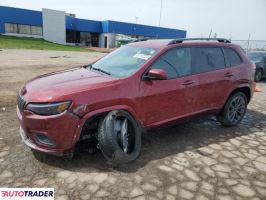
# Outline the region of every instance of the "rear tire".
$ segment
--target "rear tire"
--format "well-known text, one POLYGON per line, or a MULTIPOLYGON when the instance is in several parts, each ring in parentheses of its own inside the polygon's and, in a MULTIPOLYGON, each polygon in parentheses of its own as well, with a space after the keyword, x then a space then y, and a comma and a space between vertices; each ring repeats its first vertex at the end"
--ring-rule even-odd
POLYGON ((247 98, 245 94, 241 92, 236 92, 238 93, 233 94, 227 101, 223 109, 217 117, 217 119, 222 125, 227 126, 235 126, 241 121, 245 114, 247 107, 247 98))
POLYGON ((263 73, 262 69, 257 69, 255 73, 255 81, 257 82, 261 81, 262 77, 263 77, 263 73))
POLYGON ((111 164, 115 165, 119 164, 126 163, 133 161, 139 156, 141 147, 141 131, 137 123, 134 119, 128 112, 121 110, 112 111, 106 115, 104 119, 100 122, 99 126, 98 137, 99 147, 104 156, 111 164))

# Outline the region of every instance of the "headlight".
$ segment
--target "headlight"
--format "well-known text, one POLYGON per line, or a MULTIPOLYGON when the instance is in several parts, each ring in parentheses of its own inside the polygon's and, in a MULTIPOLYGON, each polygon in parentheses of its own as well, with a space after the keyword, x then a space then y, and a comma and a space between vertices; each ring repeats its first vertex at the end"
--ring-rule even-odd
POLYGON ((35 113, 35 114, 42 115, 54 115, 62 113, 68 109, 71 103, 71 101, 65 101, 67 102, 51 103, 31 103, 27 104, 26 109, 35 113))

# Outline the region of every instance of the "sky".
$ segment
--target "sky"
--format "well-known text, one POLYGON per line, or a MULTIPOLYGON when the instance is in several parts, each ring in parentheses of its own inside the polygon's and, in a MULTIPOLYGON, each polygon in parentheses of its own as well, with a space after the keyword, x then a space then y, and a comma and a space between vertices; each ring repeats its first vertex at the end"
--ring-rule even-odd
POLYGON ((212 34, 217 34, 217 37, 223 37, 235 40, 246 40, 250 37, 251 40, 266 40, 266 0, 4 0, 0 0, 0 5, 14 7, 36 10, 40 10, 46 8, 65 11, 68 13, 74 13, 79 18, 97 20, 112 20, 149 25, 155 26, 159 26, 159 20, 162 27, 187 30, 187 37, 208 37, 212 29, 212 34), (161 20, 160 22, 160 14, 161 1, 162 1, 161 20))

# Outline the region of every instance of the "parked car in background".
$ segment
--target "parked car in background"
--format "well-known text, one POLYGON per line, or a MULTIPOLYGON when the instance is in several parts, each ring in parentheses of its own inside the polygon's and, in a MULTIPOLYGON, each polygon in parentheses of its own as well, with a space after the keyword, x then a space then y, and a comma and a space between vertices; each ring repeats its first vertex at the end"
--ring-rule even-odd
POLYGON ((254 80, 254 65, 247 57, 244 51, 238 46, 225 39, 192 39, 150 40, 128 44, 112 52, 94 63, 81 67, 39 76, 27 82, 18 93, 17 102, 17 113, 21 127, 20 135, 25 144, 36 151, 59 155, 72 155, 75 145, 80 141, 88 140, 88 146, 93 143, 89 141, 96 141, 95 146, 99 147, 106 159, 115 164, 129 162, 135 160, 140 154, 142 133, 149 129, 164 125, 168 125, 206 115, 215 115, 220 123, 225 126, 235 126, 242 120, 253 94, 254 80))
POLYGON ((248 57, 256 66, 255 77, 255 81, 258 82, 264 77, 266 77, 266 52, 264 51, 251 51, 247 53, 248 57))

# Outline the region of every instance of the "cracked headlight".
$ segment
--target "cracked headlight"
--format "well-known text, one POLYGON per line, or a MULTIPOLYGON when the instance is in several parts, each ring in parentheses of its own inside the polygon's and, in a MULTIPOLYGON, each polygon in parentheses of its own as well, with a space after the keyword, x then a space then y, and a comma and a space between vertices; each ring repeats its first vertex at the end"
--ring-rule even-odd
POLYGON ((71 103, 71 101, 65 101, 67 102, 50 103, 31 103, 27 104, 26 109, 27 110, 31 111, 36 114, 41 115, 54 115, 62 113, 68 109, 71 103))

